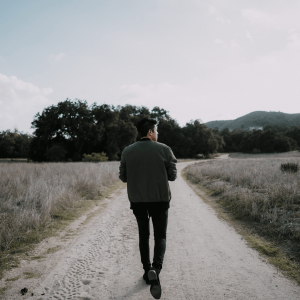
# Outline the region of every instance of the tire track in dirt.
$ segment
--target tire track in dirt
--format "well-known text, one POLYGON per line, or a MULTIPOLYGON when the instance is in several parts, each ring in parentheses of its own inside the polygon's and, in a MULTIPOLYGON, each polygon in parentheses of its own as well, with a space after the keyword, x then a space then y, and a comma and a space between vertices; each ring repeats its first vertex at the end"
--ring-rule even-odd
MULTIPOLYGON (((93 299, 93 289, 96 287, 98 291, 100 286, 104 287, 102 293, 106 291, 106 287, 109 276, 113 271, 111 267, 111 260, 116 253, 116 249, 120 247, 115 243, 123 243, 121 238, 118 234, 119 229, 123 227, 123 221, 128 221, 128 201, 124 190, 115 202, 111 203, 106 215, 101 219, 94 218, 88 225, 89 228, 84 231, 82 236, 69 252, 65 260, 59 262, 56 268, 45 278, 43 282, 34 294, 40 294, 45 293, 46 294, 35 298, 38 299, 93 299)), ((109 296, 109 292, 105 293, 105 299, 109 296)))

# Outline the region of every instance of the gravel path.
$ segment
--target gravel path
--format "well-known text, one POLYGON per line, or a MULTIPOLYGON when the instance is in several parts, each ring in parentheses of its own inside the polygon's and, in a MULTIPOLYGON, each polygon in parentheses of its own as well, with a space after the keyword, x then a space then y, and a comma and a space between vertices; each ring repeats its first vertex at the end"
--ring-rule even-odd
MULTIPOLYGON (((181 169, 190 163, 178 163, 178 178, 175 182, 171 182, 172 198, 169 219, 167 239, 167 247, 164 266, 160 277, 163 291, 161 299, 189 299, 213 299, 217 300, 226 299, 290 299, 300 299, 300 287, 286 278, 272 266, 264 262, 255 251, 248 247, 242 237, 223 221, 219 220, 212 209, 201 200, 185 182, 180 175, 181 169)), ((108 211, 105 215, 94 218, 81 236, 68 252, 63 255, 49 274, 44 276, 40 285, 28 299, 135 299, 139 300, 153 299, 149 292, 149 286, 145 284, 142 278, 143 272, 138 249, 138 235, 136 221, 129 207, 126 190, 123 190, 119 197, 110 202, 108 211)))

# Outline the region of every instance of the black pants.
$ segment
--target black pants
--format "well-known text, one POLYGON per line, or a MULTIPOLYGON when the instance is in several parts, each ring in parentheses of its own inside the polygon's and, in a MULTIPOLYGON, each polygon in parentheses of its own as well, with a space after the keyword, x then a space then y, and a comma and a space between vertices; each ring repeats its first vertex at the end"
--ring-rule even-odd
POLYGON ((168 209, 163 210, 153 209, 143 209, 135 210, 134 208, 133 212, 136 218, 138 226, 139 232, 139 245, 141 260, 143 267, 145 271, 149 270, 151 266, 150 257, 149 241, 150 233, 150 216, 152 220, 154 232, 154 239, 155 241, 153 262, 152 266, 160 271, 162 268, 163 261, 166 248, 166 235, 168 219, 168 209))

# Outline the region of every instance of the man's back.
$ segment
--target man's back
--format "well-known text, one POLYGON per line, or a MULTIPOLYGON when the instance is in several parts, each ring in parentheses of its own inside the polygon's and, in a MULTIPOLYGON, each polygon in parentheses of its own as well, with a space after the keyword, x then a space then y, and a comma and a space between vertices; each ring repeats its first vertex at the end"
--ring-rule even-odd
POLYGON ((153 141, 149 139, 143 139, 125 148, 122 154, 120 170, 120 178, 123 182, 127 182, 128 195, 130 202, 136 203, 139 202, 168 202, 171 198, 171 194, 168 182, 168 180, 175 181, 177 172, 176 167, 177 160, 171 150, 167 145, 153 141))

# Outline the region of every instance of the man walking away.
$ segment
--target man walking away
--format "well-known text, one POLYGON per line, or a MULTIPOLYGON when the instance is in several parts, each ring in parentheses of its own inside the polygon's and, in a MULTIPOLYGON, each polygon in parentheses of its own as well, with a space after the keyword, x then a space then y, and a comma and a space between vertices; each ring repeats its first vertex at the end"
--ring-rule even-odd
POLYGON ((166 236, 168 217, 168 210, 170 206, 171 194, 168 181, 174 181, 177 176, 176 163, 177 161, 170 147, 157 141, 158 134, 155 120, 147 118, 143 118, 136 125, 139 133, 142 138, 133 144, 125 148, 122 153, 121 160, 119 177, 123 182, 127 182, 127 191, 130 204, 137 221, 139 233, 139 245, 141 260, 145 272, 143 277, 147 284, 151 284, 150 291, 152 295, 155 299, 160 299, 161 295, 161 287, 159 279, 159 274, 162 268, 164 256, 166 248, 166 236), (153 262, 151 267, 149 246, 150 228, 149 220, 151 216, 153 225, 155 242, 153 262))

